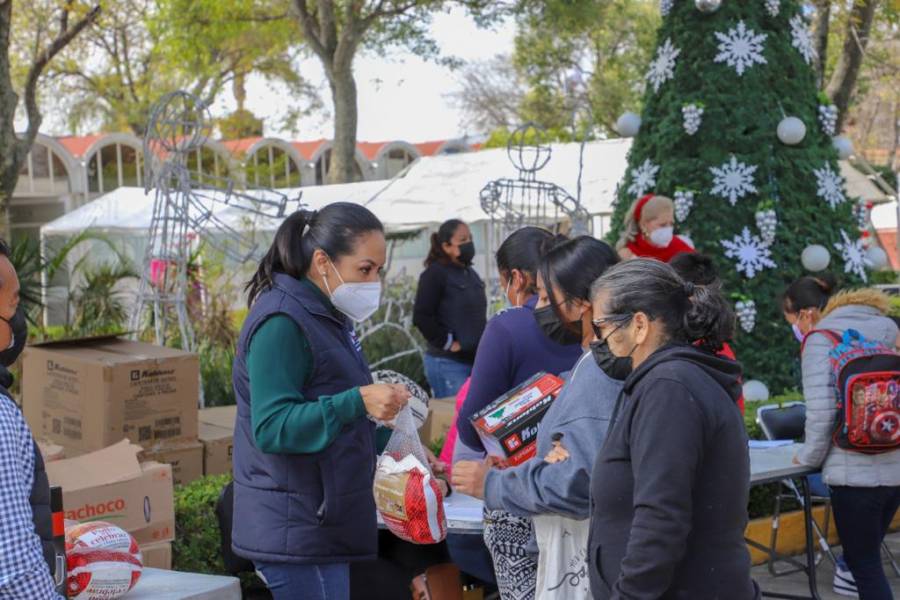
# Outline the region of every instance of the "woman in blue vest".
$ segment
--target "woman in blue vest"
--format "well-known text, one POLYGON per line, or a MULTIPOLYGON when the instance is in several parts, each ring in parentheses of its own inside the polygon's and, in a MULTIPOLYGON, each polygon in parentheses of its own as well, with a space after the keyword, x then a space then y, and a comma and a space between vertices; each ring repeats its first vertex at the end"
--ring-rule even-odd
POLYGON ((277 600, 301 597, 316 600, 349 598, 349 562, 374 559, 377 551, 376 511, 372 491, 376 455, 373 423, 367 416, 390 421, 409 400, 405 386, 373 383, 352 324, 366 319, 377 309, 380 299, 380 273, 386 258, 383 225, 368 209, 352 203, 334 203, 318 211, 299 211, 286 218, 247 289, 250 309, 239 339, 233 378, 238 407, 234 444, 234 517, 232 545, 235 552, 253 561, 277 600))

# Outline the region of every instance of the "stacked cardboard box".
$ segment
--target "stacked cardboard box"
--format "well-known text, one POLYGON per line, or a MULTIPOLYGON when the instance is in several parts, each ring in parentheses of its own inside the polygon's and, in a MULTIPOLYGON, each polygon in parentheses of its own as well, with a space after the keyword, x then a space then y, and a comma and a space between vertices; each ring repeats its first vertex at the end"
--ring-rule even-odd
POLYGON ((198 439, 197 401, 199 396, 199 361, 195 353, 107 336, 39 344, 27 348, 23 356, 22 403, 25 416, 36 437, 47 443, 64 448, 63 456, 71 457, 103 449, 126 439, 144 448, 143 460, 172 464, 175 484, 186 484, 202 475, 203 448, 198 439))
POLYGON ((210 408, 199 411, 199 438, 203 446, 203 475, 218 475, 232 472, 233 437, 236 415, 236 406, 231 406, 210 408))

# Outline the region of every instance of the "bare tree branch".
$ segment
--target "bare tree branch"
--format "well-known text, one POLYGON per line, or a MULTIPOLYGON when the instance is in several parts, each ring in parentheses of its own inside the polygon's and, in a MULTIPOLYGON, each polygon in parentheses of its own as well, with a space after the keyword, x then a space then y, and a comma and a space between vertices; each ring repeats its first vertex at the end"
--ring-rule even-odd
POLYGON ((839 110, 838 125, 839 131, 847 115, 847 111, 853 95, 868 43, 876 10, 880 0, 855 0, 849 16, 843 50, 831 79, 825 91, 839 110))

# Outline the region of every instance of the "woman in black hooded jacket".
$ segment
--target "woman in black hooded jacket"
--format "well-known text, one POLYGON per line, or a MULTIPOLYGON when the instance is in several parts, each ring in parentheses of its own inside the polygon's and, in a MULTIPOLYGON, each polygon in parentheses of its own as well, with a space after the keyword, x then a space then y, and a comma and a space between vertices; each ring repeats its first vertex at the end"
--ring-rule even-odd
POLYGON ((640 259, 616 265, 594 283, 592 290, 595 332, 599 341, 592 345, 596 361, 611 377, 626 378, 605 443, 595 462, 591 483, 592 505, 588 563, 594 599, 705 599, 752 600, 760 594, 750 575, 750 557, 742 535, 746 526, 750 474, 747 435, 735 401, 741 392, 739 364, 713 354, 733 334, 734 314, 719 290, 683 281, 669 265, 653 260, 640 259), (703 349, 692 345, 702 339, 703 349))

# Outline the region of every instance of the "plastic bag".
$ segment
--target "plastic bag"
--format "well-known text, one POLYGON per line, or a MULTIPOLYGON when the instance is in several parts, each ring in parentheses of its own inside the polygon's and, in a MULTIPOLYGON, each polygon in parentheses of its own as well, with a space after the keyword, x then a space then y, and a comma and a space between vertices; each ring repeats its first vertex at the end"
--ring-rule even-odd
POLYGON ((386 526, 397 537, 416 544, 431 544, 440 542, 445 538, 447 528, 442 495, 438 481, 430 470, 426 456, 417 433, 411 410, 406 406, 396 417, 394 430, 383 454, 379 457, 373 487, 376 506, 386 526))
POLYGON ((589 586, 587 552, 590 523, 590 519, 576 520, 556 515, 539 515, 532 518, 536 538, 539 549, 536 595, 536 600, 587 600, 591 598, 589 586))
POLYGON ((117 526, 101 521, 81 524, 72 524, 66 527, 67 579, 66 587, 67 597, 79 600, 114 600, 125 596, 136 584, 142 572, 142 555, 136 542, 132 536, 117 526))
MULTIPOLYGON (((429 395, 416 382, 402 374, 392 370, 383 369, 383 370, 372 371, 373 383, 401 384, 405 386, 410 394, 408 405, 412 413, 416 429, 422 428, 428 416, 429 408, 429 395)), ((374 418, 369 415, 368 418, 380 426, 394 427, 396 423, 396 418, 392 421, 384 422, 374 418)))

